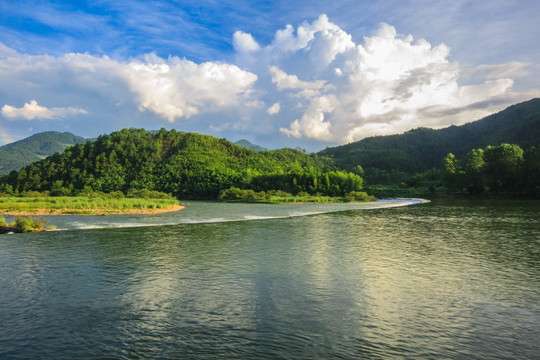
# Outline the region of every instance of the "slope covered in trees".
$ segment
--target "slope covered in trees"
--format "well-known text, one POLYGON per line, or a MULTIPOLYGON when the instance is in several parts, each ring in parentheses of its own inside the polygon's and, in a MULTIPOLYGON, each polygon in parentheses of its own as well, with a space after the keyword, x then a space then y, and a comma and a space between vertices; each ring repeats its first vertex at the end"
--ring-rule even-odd
POLYGON ((236 145, 247 148, 257 151, 263 151, 267 149, 265 148, 260 146, 252 143, 249 141, 245 139, 241 139, 241 140, 235 142, 236 145))
POLYGON ((77 144, 85 143, 85 139, 67 132, 62 133, 53 131, 36 134, 16 142, 5 145, 0 148, 0 175, 7 174, 13 170, 18 170, 27 165, 33 162, 38 161, 57 152, 62 152, 68 147, 77 144))
POLYGON ((540 144, 540 99, 533 99, 529 101, 514 105, 500 112, 477 121, 460 126, 451 126, 447 128, 437 130, 425 128, 418 128, 399 135, 370 137, 351 144, 326 149, 320 152, 319 156, 328 156, 334 159, 337 165, 345 169, 351 169, 357 165, 361 165, 366 171, 366 176, 376 177, 378 171, 413 173, 424 171, 439 166, 441 160, 447 153, 452 153, 459 159, 464 158, 471 149, 506 143, 516 144, 525 149, 540 144))
POLYGON ((181 198, 215 199, 221 191, 233 187, 257 191, 280 190, 295 194, 304 193, 340 196, 363 189, 363 179, 357 174, 338 171, 330 160, 291 149, 258 152, 238 146, 226 140, 199 134, 163 130, 153 133, 140 129, 125 129, 106 135, 102 135, 95 141, 73 146, 60 154, 56 154, 12 173, 2 179, 1 192, 49 191, 53 195, 71 195, 90 190, 108 193, 118 191, 126 193, 130 190, 145 189, 165 192, 181 198))

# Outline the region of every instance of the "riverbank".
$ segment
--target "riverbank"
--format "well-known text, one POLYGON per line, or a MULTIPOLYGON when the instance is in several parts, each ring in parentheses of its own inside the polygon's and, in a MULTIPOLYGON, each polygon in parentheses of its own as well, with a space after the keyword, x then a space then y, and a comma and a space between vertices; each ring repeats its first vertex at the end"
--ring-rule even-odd
POLYGON ((135 198, 113 199, 78 197, 26 197, 22 198, 14 197, 8 197, 6 198, 0 198, 0 214, 15 216, 30 216, 69 215, 100 215, 123 214, 146 214, 150 215, 155 214, 178 211, 184 208, 176 199, 145 199, 135 198))
POLYGON ((302 193, 295 195, 279 190, 265 193, 265 192, 258 192, 248 189, 240 189, 232 187, 221 192, 219 197, 219 201, 230 202, 257 203, 278 204, 302 204, 325 203, 367 202, 377 200, 376 197, 369 195, 365 192, 360 192, 354 191, 342 196, 313 195, 306 193, 302 193))
POLYGON ((30 210, 14 210, 5 212, 0 209, 0 214, 14 216, 55 216, 70 215, 93 216, 101 216, 119 214, 133 214, 150 215, 173 212, 180 211, 186 207, 178 204, 168 208, 140 209, 135 208, 117 209, 98 208, 92 209, 77 209, 71 208, 53 209, 41 208, 30 210))

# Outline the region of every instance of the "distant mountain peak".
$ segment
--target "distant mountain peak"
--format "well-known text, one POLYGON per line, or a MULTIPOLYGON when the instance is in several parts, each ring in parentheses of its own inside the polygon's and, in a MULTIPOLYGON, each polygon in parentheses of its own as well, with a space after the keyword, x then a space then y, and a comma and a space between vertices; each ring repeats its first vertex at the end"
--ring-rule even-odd
POLYGON ((234 143, 235 144, 239 146, 257 151, 262 151, 267 150, 267 149, 258 145, 254 144, 249 141, 245 139, 241 139, 234 143))
POLYGON ((0 175, 4 175, 14 170, 18 170, 35 161, 38 161, 57 152, 60 153, 70 146, 86 142, 86 139, 80 137, 68 132, 48 131, 31 135, 28 137, 9 144, 4 145, 0 147, 0 175))

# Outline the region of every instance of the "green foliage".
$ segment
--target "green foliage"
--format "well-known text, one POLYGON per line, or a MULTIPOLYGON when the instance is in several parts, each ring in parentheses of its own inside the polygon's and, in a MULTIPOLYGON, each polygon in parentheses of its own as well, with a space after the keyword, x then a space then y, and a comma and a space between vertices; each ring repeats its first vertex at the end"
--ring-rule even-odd
POLYGON ((484 155, 485 161, 484 170, 486 174, 486 181, 491 190, 495 192, 504 191, 519 192, 519 181, 522 175, 521 170, 523 162, 523 151, 518 145, 502 144, 499 146, 487 146, 484 150, 484 155))
POLYGON ((336 196, 312 195, 306 192, 301 192, 295 195, 286 192, 281 190, 271 190, 267 192, 262 191, 256 192, 250 189, 241 189, 234 187, 221 191, 218 199, 225 201, 260 202, 271 203, 318 203, 341 202, 355 202, 374 201, 377 199, 373 196, 369 195, 365 192, 353 191, 348 193, 343 196, 336 196))
POLYGON ((353 191, 345 195, 345 198, 347 202, 360 202, 371 201, 375 201, 376 199, 373 195, 369 195, 365 192, 353 191))
POLYGON ((360 163, 366 172, 366 180, 371 184, 395 183, 400 181, 393 179, 387 182, 369 174, 373 169, 377 169, 388 172, 401 172, 409 175, 438 167, 442 158, 448 153, 452 153, 459 159, 463 159, 472 148, 484 148, 490 144, 510 143, 518 145, 523 148, 539 145, 540 133, 540 98, 511 106, 505 110, 482 119, 460 126, 451 126, 447 128, 437 130, 425 128, 418 128, 399 135, 381 136, 370 137, 353 143, 323 150, 317 155, 334 159, 337 165, 343 169, 350 170, 360 163))
POLYGON ((0 198, 0 209, 4 212, 15 212, 32 213, 38 210, 53 214, 59 213, 86 214, 98 213, 101 214, 124 212, 123 210, 137 209, 157 209, 155 208, 167 209, 178 204, 178 200, 171 198, 167 198, 165 193, 161 198, 148 199, 138 198, 124 198, 123 193, 120 198, 115 194, 105 194, 101 197, 95 196, 90 198, 80 196, 76 197, 72 196, 68 197, 6 197, 0 198))
POLYGON ((529 194, 537 197, 540 196, 540 147, 531 147, 524 153, 523 170, 523 179, 525 191, 529 194))
POLYGON ((45 225, 48 221, 48 219, 35 219, 30 216, 25 218, 26 217, 17 216, 14 224, 18 231, 19 232, 24 233, 36 231, 41 231, 45 230, 45 225))
POLYGON ((62 152, 67 147, 72 145, 84 143, 86 140, 67 132, 61 133, 52 131, 50 132, 45 132, 33 135, 25 139, 9 144, 0 147, 0 175, 8 174, 13 170, 17 170, 31 163, 58 152, 62 152))
MULTIPOLYGON (((294 194, 302 192, 332 196, 342 196, 352 191, 361 191, 365 182, 360 175, 337 170, 330 160, 293 149, 285 149, 258 152, 232 144, 226 140, 198 134, 161 130, 153 133, 140 129, 125 129, 108 135, 102 135, 94 142, 89 142, 71 147, 61 154, 56 154, 10 174, 0 182, 20 193, 30 191, 48 191, 54 196, 77 195, 91 196, 95 193, 110 193, 119 199, 121 193, 129 196, 154 197, 155 192, 170 194, 178 198, 215 199, 224 190, 233 187, 252 190, 258 192, 278 189, 294 194)), ((360 172, 361 166, 354 170, 360 172)))
POLYGON ((464 184, 464 180, 465 174, 461 169, 459 162, 453 154, 449 153, 442 161, 441 170, 441 177, 443 182, 448 189, 452 192, 459 191, 463 188, 464 184))
POLYGON ((5 219, 4 217, 0 215, 0 226, 6 226, 9 224, 7 224, 5 219))
POLYGON ((540 153, 536 147, 532 147, 525 152, 517 144, 503 144, 496 146, 487 145, 484 149, 473 149, 467 154, 465 170, 461 171, 457 159, 450 154, 443 160, 441 168, 441 179, 450 192, 467 192, 473 194, 477 194, 485 192, 497 194, 501 193, 515 195, 537 196, 540 183, 540 153))
POLYGON ((220 200, 262 200, 268 200, 272 197, 270 195, 265 193, 264 191, 256 192, 250 189, 240 189, 235 187, 231 187, 231 188, 221 191, 219 197, 220 200))

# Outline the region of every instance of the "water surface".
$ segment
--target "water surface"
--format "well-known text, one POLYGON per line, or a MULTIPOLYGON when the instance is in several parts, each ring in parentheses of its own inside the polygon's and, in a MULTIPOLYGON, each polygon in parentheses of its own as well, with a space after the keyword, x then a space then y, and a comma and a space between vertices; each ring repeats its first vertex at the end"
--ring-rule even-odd
POLYGON ((152 216, 54 217, 50 222, 65 230, 43 233, 5 235, 0 238, 0 358, 286 358, 530 359, 538 357, 540 338, 540 203, 525 201, 495 201, 441 200, 426 203, 388 201, 374 204, 277 205, 193 203, 178 213, 152 216))

